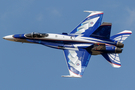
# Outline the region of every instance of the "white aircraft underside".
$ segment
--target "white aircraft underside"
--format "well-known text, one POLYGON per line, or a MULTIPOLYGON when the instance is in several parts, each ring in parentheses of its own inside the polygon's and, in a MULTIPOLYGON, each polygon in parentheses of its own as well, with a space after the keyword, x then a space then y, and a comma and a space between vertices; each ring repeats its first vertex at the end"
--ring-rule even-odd
POLYGON ((128 30, 125 30, 117 34, 110 37, 111 27, 112 24, 110 23, 105 22, 101 24, 103 13, 102 11, 84 11, 90 13, 85 19, 85 20, 80 23, 75 29, 68 34, 66 33, 59 34, 45 33, 36 33, 22 34, 18 34, 10 35, 3 37, 5 39, 11 41, 26 43, 42 44, 43 45, 54 48, 63 50, 64 52, 65 57, 69 72, 69 75, 61 76, 64 77, 82 77, 83 73, 89 62, 91 55, 96 55, 101 54, 113 67, 117 68, 121 67, 120 59, 118 54, 121 53, 122 53, 122 49, 124 46, 124 44, 122 43, 127 37, 131 35, 132 32, 128 30))

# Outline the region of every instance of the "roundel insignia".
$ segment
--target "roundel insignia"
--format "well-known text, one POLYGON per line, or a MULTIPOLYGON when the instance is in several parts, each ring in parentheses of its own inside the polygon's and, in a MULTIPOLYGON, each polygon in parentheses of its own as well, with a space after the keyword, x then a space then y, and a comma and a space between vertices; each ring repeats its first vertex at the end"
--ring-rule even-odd
POLYGON ((90 24, 93 24, 93 22, 90 22, 90 24))
POLYGON ((78 63, 75 65, 79 66, 81 64, 78 63))

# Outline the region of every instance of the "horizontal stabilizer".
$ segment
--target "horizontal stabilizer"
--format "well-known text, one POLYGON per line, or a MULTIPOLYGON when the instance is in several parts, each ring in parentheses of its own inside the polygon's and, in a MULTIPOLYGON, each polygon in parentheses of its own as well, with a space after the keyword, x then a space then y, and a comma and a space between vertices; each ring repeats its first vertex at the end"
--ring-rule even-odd
POLYGON ((110 39, 115 40, 113 41, 118 41, 122 43, 125 39, 126 41, 126 38, 132 34, 132 31, 126 30, 123 31, 117 34, 110 37, 110 39))
POLYGON ((105 53, 101 55, 115 68, 120 68, 121 67, 120 58, 119 60, 119 55, 117 54, 109 54, 105 53))

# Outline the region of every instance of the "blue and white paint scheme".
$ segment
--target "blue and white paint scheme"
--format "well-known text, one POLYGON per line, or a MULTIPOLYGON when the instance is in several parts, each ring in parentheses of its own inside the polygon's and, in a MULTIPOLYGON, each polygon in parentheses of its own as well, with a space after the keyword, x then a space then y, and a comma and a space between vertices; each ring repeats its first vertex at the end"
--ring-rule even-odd
POLYGON ((101 24, 103 13, 102 11, 84 11, 90 13, 75 29, 68 34, 68 33, 57 34, 49 33, 37 33, 33 32, 28 34, 20 34, 10 35, 3 37, 5 39, 11 41, 26 43, 41 44, 50 47, 62 50, 64 51, 64 53, 69 72, 69 75, 65 75, 61 77, 78 77, 78 78, 82 77, 83 74, 85 69, 87 66, 91 57, 91 55, 97 55, 101 54, 113 67, 117 68, 121 67, 120 59, 118 54, 121 53, 122 53, 122 49, 124 46, 124 44, 122 43, 126 38, 132 34, 132 31, 126 30, 123 31, 117 34, 110 37, 111 29, 111 23, 104 22, 101 24))

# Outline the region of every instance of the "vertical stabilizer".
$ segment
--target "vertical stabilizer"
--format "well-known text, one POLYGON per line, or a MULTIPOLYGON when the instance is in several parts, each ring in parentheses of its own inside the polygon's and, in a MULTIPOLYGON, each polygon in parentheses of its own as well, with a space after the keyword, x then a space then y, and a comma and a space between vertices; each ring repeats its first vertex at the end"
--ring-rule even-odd
POLYGON ((103 22, 102 25, 101 25, 89 36, 92 37, 103 39, 110 39, 110 36, 112 23, 103 22))

